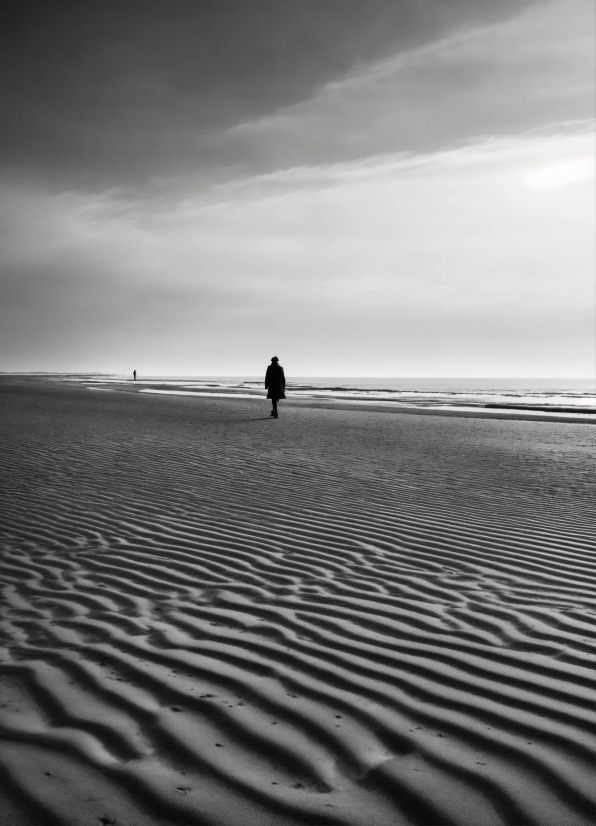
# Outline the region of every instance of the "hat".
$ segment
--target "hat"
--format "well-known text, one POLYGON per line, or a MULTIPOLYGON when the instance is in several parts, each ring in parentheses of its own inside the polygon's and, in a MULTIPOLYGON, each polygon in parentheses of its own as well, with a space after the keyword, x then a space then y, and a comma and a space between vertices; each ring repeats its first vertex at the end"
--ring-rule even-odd
POLYGON ((276 357, 272 357, 271 361, 274 362, 275 362, 279 361, 278 357, 274 356, 276 357))

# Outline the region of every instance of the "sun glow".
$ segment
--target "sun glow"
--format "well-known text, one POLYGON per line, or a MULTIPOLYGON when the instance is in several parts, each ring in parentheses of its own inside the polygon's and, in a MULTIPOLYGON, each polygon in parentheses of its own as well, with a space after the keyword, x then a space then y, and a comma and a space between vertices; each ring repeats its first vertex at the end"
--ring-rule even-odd
POLYGON ((585 156, 538 168, 526 174, 524 180, 526 185, 533 189, 546 189, 562 187, 575 183, 587 181, 594 178, 595 170, 595 161, 593 157, 585 156))

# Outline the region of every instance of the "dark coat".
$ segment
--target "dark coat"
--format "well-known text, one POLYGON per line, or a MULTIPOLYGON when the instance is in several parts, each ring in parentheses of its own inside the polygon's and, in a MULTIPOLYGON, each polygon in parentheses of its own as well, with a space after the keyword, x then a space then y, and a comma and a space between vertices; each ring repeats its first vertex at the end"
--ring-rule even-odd
POLYGON ((283 368, 278 363, 272 363, 267 368, 265 379, 265 386, 268 390, 267 399, 285 399, 285 377, 283 368))

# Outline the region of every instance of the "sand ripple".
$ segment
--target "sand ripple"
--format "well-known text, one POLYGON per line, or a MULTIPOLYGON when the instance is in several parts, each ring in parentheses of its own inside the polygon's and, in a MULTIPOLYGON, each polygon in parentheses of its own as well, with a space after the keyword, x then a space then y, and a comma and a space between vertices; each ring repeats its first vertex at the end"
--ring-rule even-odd
MULTIPOLYGON (((526 470, 501 451, 501 465, 477 463, 479 453, 463 445, 435 462, 420 445, 404 459, 384 431, 375 438, 348 430, 355 414, 301 410, 319 435, 290 429, 288 412, 276 449, 266 457, 260 447, 266 421, 233 438, 215 415, 197 428, 186 401, 138 398, 108 403, 98 432, 71 410, 65 424, 39 425, 25 436, 10 428, 1 450, 9 484, 2 538, 0 774, 5 790, 0 801, 14 823, 104 823, 587 824, 594 821, 595 710, 594 699, 594 536, 585 469, 563 458, 533 456, 526 470), (132 427, 141 404, 146 426, 132 427), (178 422, 164 421, 169 410, 182 411, 178 422), (558 484, 566 495, 550 496, 558 484)), ((568 443, 570 425, 481 422, 487 433, 505 433, 507 428, 568 443)), ((470 423, 432 420, 426 429, 467 427, 470 423)), ((413 437, 426 426, 418 417, 405 417, 413 437)), ((230 410, 230 403, 210 402, 209 410, 230 410)))

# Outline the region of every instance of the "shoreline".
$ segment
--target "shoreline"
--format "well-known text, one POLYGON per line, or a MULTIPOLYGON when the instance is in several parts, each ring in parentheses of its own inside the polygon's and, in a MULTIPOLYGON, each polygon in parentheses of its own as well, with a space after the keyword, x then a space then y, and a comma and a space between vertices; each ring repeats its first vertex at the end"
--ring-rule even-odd
MULTIPOLYGON (((420 415, 523 421, 596 425, 596 416, 592 411, 584 412, 570 408, 553 410, 539 409, 535 406, 505 405, 490 402, 482 406, 435 405, 431 406, 416 405, 398 401, 305 397, 292 397, 290 389, 288 398, 282 401, 281 411, 286 406, 296 406, 326 409, 349 410, 377 413, 384 412, 420 415)), ((86 385, 84 380, 74 382, 71 378, 62 382, 57 378, 34 377, 23 374, 0 374, 0 385, 20 382, 26 386, 59 384, 65 387, 97 391, 187 398, 206 399, 232 399, 267 403, 266 397, 240 391, 194 391, 176 390, 165 387, 158 388, 145 386, 142 381, 124 381, 114 384, 99 382, 95 385, 86 385)))
MULTIPOLYGON (((294 397, 290 396, 282 401, 284 405, 288 402, 301 406, 334 409, 359 409, 363 412, 384 412, 429 415, 458 416, 464 418, 486 418, 587 424, 596 425, 596 416, 591 411, 584 413, 568 410, 539 411, 538 408, 489 404, 477 407, 449 406, 438 406, 408 405, 404 402, 312 398, 294 397)), ((260 397, 253 394, 181 391, 173 391, 148 388, 130 391, 159 395, 205 398, 237 398, 267 401, 265 396, 260 397)), ((122 393, 125 388, 86 387, 93 390, 114 390, 122 393)))

